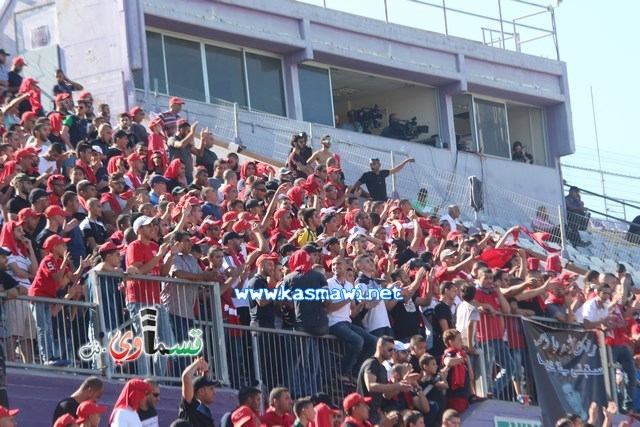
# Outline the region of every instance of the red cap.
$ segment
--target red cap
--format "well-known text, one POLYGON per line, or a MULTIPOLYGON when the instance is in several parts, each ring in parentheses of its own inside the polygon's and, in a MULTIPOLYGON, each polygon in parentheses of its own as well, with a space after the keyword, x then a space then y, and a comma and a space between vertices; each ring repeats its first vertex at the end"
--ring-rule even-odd
POLYGON ((278 220, 279 219, 283 216, 287 214, 291 214, 291 212, 287 209, 278 209, 274 214, 274 219, 278 220))
POLYGON ((78 416, 77 423, 82 423, 86 421, 90 417, 95 414, 102 414, 107 411, 107 407, 98 405, 94 401, 88 400, 81 403, 78 408, 76 412, 78 416))
POLYGON ((57 235, 52 235, 46 239, 42 246, 46 251, 51 251, 55 246, 60 244, 67 243, 72 239, 68 238, 63 238, 57 235))
POLYGON ((25 61, 22 57, 15 57, 12 61, 13 65, 20 65, 25 66, 27 65, 25 61))
POLYGON ((155 126, 159 124, 163 125, 163 121, 161 118, 157 117, 150 122, 149 127, 151 129, 155 126))
POLYGON ((48 219, 56 215, 63 215, 61 216, 67 217, 71 215, 69 213, 65 211, 57 205, 53 205, 48 207, 45 211, 45 217, 48 219))
POLYGON ((15 409, 11 410, 6 408, 5 407, 0 405, 0 419, 10 416, 14 416, 19 413, 20 410, 19 409, 15 409))
POLYGON ((62 415, 55 421, 54 427, 68 427, 69 425, 75 423, 76 425, 78 421, 70 414, 67 413, 62 415))
POLYGON ((199 231, 203 235, 209 228, 214 227, 221 227, 223 223, 224 222, 220 221, 204 220, 200 226, 199 231))
POLYGON ((204 202, 200 199, 196 197, 192 196, 189 196, 184 199, 182 203, 183 206, 188 204, 191 205, 202 205, 204 202))
POLYGON ((56 104, 65 99, 70 99, 71 97, 71 95, 70 94, 65 92, 66 93, 61 93, 55 96, 55 102, 56 104))
POLYGON ((238 218, 238 213, 234 211, 230 211, 232 212, 226 212, 222 217, 223 222, 229 222, 238 218))
POLYGON ((137 160, 139 160, 144 161, 144 160, 139 154, 134 152, 135 153, 131 153, 126 159, 128 164, 130 165, 137 160))
POLYGON ((232 413, 231 420, 233 424, 233 427, 242 427, 246 423, 252 420, 255 416, 254 412, 250 408, 246 406, 241 406, 232 413))
POLYGON ((37 117, 37 115, 31 111, 27 111, 22 114, 21 119, 20 125, 24 125, 24 123, 28 120, 35 120, 37 117))
POLYGON ((22 159, 22 158, 31 157, 37 156, 42 150, 41 148, 29 147, 27 148, 22 148, 17 150, 14 154, 14 160, 18 161, 22 159))
POLYGON ((357 393, 352 393, 345 397, 343 403, 343 407, 346 413, 351 409, 358 404, 363 403, 367 403, 367 404, 371 403, 372 399, 371 397, 364 397, 357 393))
POLYGON ((115 250, 119 250, 120 248, 114 244, 110 239, 109 241, 108 241, 99 247, 98 252, 101 253, 115 250))
POLYGON ((247 230, 251 229, 251 224, 247 221, 243 219, 234 223, 233 227, 232 225, 232 230, 240 234, 247 230))
POLYGON ((560 281, 563 286, 569 286, 574 280, 578 275, 569 271, 564 271, 560 274, 559 279, 560 281))
POLYGON ((262 262, 267 261, 272 261, 275 263, 279 262, 279 257, 275 255, 271 254, 261 254, 256 261, 256 266, 259 266, 262 262))
POLYGON ((185 104, 185 102, 178 97, 172 97, 169 102, 169 105, 176 104, 185 104))
POLYGON ((35 212, 32 208, 25 208, 21 210, 20 210, 18 214, 18 218, 21 222, 25 220, 26 218, 31 217, 39 217, 43 214, 35 212))
POLYGON ((402 212, 402 208, 399 206, 395 206, 389 211, 391 212, 398 211, 398 210, 402 212))
POLYGON ((142 107, 138 106, 136 106, 132 108, 129 113, 132 118, 136 113, 140 111, 144 111, 142 107))
POLYGON ((229 184, 228 184, 224 186, 223 186, 220 190, 223 195, 229 194, 227 193, 232 190, 236 190, 237 192, 237 189, 233 186, 229 184))
POLYGON ((241 212, 238 216, 239 219, 242 219, 248 221, 256 221, 261 220, 256 216, 254 216, 250 214, 251 213, 244 211, 246 212, 241 212))
POLYGON ((92 100, 93 100, 93 97, 91 93, 87 91, 86 91, 82 93, 81 93, 79 97, 80 100, 86 100, 88 98, 92 100))
POLYGON ((327 170, 327 174, 329 174, 335 172, 342 172, 342 169, 340 168, 332 167, 328 167, 327 170))

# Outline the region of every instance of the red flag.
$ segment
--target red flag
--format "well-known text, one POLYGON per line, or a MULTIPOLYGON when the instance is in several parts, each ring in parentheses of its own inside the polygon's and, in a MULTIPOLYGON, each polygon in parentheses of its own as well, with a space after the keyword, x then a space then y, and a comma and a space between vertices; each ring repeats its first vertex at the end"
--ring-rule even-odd
POLYGON ((540 246, 548 252, 555 253, 560 252, 560 249, 552 248, 554 247, 549 246, 546 242, 550 237, 549 233, 540 232, 534 233, 526 228, 527 227, 520 226, 520 229, 531 238, 540 246))
POLYGON ((518 249, 512 248, 491 248, 484 251, 478 258, 478 260, 483 261, 491 268, 501 268, 517 253, 518 249))

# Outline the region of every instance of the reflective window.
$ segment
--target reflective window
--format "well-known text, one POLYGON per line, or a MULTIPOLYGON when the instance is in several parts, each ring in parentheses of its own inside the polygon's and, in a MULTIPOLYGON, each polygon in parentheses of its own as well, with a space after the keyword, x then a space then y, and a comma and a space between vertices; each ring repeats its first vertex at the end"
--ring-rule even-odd
POLYGON ((204 83, 202 57, 200 47, 200 43, 176 38, 164 35, 165 56, 169 87, 169 93, 173 95, 201 101, 205 101, 204 83))
POLYGON ((257 110, 283 116, 286 116, 286 112, 284 92, 284 86, 282 73, 281 60, 277 58, 268 57, 252 53, 246 53, 246 59, 247 77, 249 84, 249 90, 250 104, 251 108, 257 110))
POLYGON ((507 158, 511 158, 511 152, 509 142, 509 134, 507 124, 506 106, 504 104, 478 99, 474 99, 477 136, 477 141, 484 154, 507 158))
POLYGON ((303 115, 303 120, 314 123, 322 124, 330 126, 334 126, 333 106, 329 70, 303 65, 298 66, 298 72, 303 115))
POLYGON ((247 99, 243 65, 242 52, 234 50, 222 48, 214 46, 206 45, 205 48, 210 97, 222 99, 231 102, 236 102, 243 106, 247 106, 247 99))
POLYGON ((167 89, 165 75, 163 53, 162 42, 162 38, 161 34, 150 32, 146 32, 147 40, 148 63, 149 69, 149 82, 150 86, 149 90, 156 91, 167 94, 167 89))

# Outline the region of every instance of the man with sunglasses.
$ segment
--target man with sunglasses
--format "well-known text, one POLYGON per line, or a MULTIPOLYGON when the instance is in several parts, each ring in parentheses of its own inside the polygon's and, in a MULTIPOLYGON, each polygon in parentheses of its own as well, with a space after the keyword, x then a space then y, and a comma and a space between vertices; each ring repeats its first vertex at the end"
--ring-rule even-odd
POLYGON ((363 197, 371 198, 375 201, 387 201, 386 178, 402 170, 406 164, 415 162, 414 158, 409 157, 399 164, 391 169, 381 169, 381 163, 379 158, 370 158, 370 165, 371 171, 363 173, 363 174, 354 185, 352 191, 358 190, 363 183, 367 186, 368 194, 363 191, 363 197))
POLYGON ((147 378, 143 380, 150 386, 152 390, 140 403, 137 411, 142 427, 159 427, 158 413, 155 408, 160 398, 160 384, 153 379, 147 378))
POLYGON ((307 164, 312 164, 313 162, 317 162, 317 164, 325 166, 328 159, 333 157, 338 158, 337 154, 334 154, 329 151, 332 144, 332 140, 331 136, 327 134, 322 137, 321 141, 322 149, 317 151, 307 160, 307 164))

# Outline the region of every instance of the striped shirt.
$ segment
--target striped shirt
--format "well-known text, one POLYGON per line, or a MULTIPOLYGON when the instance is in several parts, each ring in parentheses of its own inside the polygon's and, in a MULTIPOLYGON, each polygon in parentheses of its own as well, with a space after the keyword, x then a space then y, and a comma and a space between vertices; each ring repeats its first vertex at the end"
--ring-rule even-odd
POLYGON ((159 117, 163 120, 163 129, 168 139, 169 138, 175 135, 177 131, 177 121, 182 117, 179 115, 174 115, 171 111, 167 111, 160 114, 159 113, 159 117))

